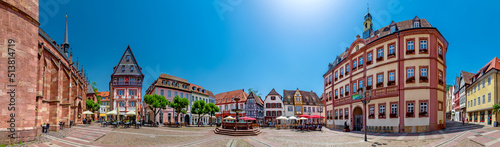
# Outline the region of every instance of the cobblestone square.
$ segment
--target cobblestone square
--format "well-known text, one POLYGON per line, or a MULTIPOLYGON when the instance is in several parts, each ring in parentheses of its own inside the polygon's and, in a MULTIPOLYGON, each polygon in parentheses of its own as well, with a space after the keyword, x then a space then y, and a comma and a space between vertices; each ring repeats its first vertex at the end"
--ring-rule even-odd
POLYGON ((448 122, 448 126, 445 130, 427 133, 368 133, 368 142, 364 142, 364 133, 359 131, 349 132, 344 132, 337 130, 324 129, 321 131, 299 131, 287 129, 261 128, 262 133, 256 136, 227 136, 214 134, 215 127, 183 127, 179 128, 169 127, 141 127, 140 129, 128 128, 118 128, 102 127, 97 124, 93 124, 88 126, 82 125, 56 132, 50 132, 39 137, 38 141, 26 143, 22 146, 33 146, 37 147, 58 146, 195 146, 206 146, 210 147, 229 146, 233 147, 264 146, 373 146, 426 146, 442 146, 446 147, 461 146, 500 146, 500 133, 499 129, 486 126, 471 124, 462 125, 461 123, 452 122, 448 122))

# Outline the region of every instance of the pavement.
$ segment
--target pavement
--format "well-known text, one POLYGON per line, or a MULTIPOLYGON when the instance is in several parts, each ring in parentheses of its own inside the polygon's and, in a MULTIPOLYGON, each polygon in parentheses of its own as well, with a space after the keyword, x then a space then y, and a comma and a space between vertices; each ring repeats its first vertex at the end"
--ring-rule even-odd
POLYGON ((340 130, 323 129, 323 131, 298 131, 287 129, 262 128, 262 134, 255 136, 246 136, 238 137, 219 135, 213 133, 214 127, 184 127, 180 128, 160 127, 142 127, 139 129, 129 128, 125 129, 119 128, 101 127, 97 124, 78 126, 68 130, 54 133, 52 132, 41 136, 47 138, 42 142, 25 143, 29 146, 41 147, 54 146, 143 146, 220 146, 232 147, 236 146, 240 147, 255 146, 364 146, 434 146, 441 147, 464 146, 500 146, 500 129, 494 127, 472 124, 463 125, 459 122, 447 122, 447 128, 443 130, 424 133, 367 133, 368 142, 364 142, 364 132, 355 131, 353 132, 343 132, 340 130))

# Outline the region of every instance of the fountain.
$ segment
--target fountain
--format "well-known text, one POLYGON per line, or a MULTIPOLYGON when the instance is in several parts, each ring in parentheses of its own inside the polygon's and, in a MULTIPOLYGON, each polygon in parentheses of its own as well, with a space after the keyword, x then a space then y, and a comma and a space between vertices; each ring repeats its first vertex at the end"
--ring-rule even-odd
POLYGON ((240 100, 240 98, 236 97, 234 99, 236 103, 236 109, 231 109, 231 111, 236 113, 236 120, 235 122, 231 122, 223 121, 222 124, 221 128, 216 128, 214 131, 215 134, 227 135, 234 136, 254 136, 259 134, 262 132, 258 129, 253 128, 251 123, 244 122, 244 123, 239 122, 239 114, 243 112, 244 112, 244 110, 239 108, 238 104, 240 100))

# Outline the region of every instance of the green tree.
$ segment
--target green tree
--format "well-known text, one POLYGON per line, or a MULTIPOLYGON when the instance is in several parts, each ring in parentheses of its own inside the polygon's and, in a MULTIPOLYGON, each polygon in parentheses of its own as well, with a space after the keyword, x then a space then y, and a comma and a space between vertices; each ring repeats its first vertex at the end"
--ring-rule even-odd
POLYGON ((204 100, 197 100, 197 102, 196 100, 191 108, 191 112, 192 114, 196 114, 198 115, 198 119, 197 123, 199 127, 200 126, 200 122, 201 118, 202 117, 209 113, 210 109, 209 105, 206 104, 204 100))
POLYGON ((220 111, 219 107, 218 107, 213 103, 209 103, 208 105, 210 109, 208 113, 210 114, 210 125, 212 123, 211 120, 212 116, 215 116, 215 113, 220 111))
POLYGON ((180 113, 185 114, 188 112, 184 109, 189 105, 189 101, 188 98, 182 98, 177 95, 174 98, 173 102, 168 105, 172 108, 173 108, 174 113, 174 117, 176 112, 178 114, 175 120, 176 123, 178 119, 179 120, 180 115, 179 115, 180 113))
POLYGON ((91 85, 92 88, 95 94, 96 94, 97 102, 99 105, 102 105, 101 98, 102 97, 98 95, 101 93, 98 92, 97 83, 96 82, 92 82, 91 85))
POLYGON ((93 99, 87 99, 86 102, 86 106, 87 110, 94 112, 100 109, 100 105, 92 100, 93 99))
MULTIPOLYGON (((169 105, 169 102, 164 96, 160 95, 155 94, 151 95, 145 95, 144 97, 144 101, 147 105, 148 103, 148 108, 153 111, 154 117, 153 117, 155 122, 156 122, 156 118, 157 114, 162 110, 160 109, 166 109, 166 106, 169 105)), ((153 124, 156 125, 156 123, 153 124)))
POLYGON ((249 88, 248 91, 249 94, 252 92, 260 98, 261 98, 261 92, 260 94, 258 90, 254 90, 253 88, 249 88))
POLYGON ((493 107, 493 111, 496 113, 500 114, 500 105, 498 104, 494 104, 493 107))

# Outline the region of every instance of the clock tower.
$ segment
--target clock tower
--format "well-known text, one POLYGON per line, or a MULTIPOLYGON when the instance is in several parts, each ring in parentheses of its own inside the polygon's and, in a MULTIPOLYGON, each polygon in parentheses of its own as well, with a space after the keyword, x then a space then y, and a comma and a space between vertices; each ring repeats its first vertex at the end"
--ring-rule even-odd
POLYGON ((372 16, 371 15, 369 12, 369 8, 368 7, 368 11, 367 13, 364 17, 364 26, 363 39, 365 39, 369 38, 371 33, 373 30, 372 16))

